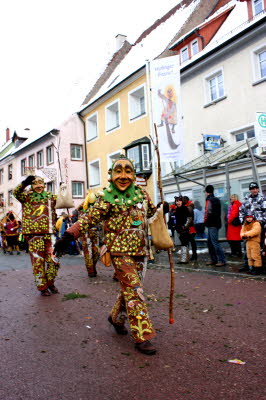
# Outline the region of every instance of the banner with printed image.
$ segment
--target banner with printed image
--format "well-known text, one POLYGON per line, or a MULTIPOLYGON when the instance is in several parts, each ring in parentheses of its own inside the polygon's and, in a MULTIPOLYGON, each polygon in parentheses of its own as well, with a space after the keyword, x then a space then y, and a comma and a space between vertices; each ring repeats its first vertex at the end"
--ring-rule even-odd
POLYGON ((179 56, 172 56, 151 61, 150 66, 151 92, 152 111, 153 121, 156 125, 157 129, 161 161, 173 162, 184 161, 184 133, 181 103, 180 74, 179 56))

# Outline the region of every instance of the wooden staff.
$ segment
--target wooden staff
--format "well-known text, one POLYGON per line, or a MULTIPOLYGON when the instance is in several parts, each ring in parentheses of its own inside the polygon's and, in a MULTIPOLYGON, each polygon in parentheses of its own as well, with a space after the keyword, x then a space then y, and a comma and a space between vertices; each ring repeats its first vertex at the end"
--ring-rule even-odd
MULTIPOLYGON (((170 267, 171 277, 170 295, 169 304, 169 323, 172 324, 174 323, 173 310, 174 285, 174 265, 173 260, 172 253, 171 249, 168 249, 168 255, 170 267)), ((158 136, 156 124, 154 124, 155 135, 156 139, 155 150, 157 155, 158 169, 158 183, 160 194, 161 202, 164 203, 164 199, 162 187, 161 171, 160 156, 158 144, 158 136)), ((166 224, 166 222, 165 215, 164 216, 164 220, 166 224)))

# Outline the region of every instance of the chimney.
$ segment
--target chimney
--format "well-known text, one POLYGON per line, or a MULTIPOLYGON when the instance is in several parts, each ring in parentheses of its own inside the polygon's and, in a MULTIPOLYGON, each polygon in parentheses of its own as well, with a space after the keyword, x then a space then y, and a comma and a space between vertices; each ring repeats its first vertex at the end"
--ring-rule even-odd
POLYGON ((6 128, 6 141, 7 143, 10 139, 10 129, 8 128, 6 128))
POLYGON ((116 51, 117 51, 122 47, 124 43, 127 38, 127 36, 122 34, 117 34, 115 38, 116 40, 116 51))

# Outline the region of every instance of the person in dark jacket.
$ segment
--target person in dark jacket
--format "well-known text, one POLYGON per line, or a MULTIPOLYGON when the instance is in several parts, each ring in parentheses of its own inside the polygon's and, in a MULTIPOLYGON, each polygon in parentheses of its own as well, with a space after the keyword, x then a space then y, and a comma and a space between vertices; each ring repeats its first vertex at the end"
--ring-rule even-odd
POLYGON ((179 263, 188 263, 189 259, 189 229, 192 224, 193 220, 192 210, 188 208, 185 204, 184 198, 181 196, 175 198, 176 209, 175 213, 176 219, 176 230, 179 235, 179 237, 181 244, 181 257, 179 263))
POLYGON ((221 227, 221 204, 219 199, 214 196, 214 187, 211 185, 207 185, 205 189, 206 195, 206 200, 204 222, 208 230, 208 237, 207 241, 208 245, 209 253, 211 260, 205 264, 210 265, 214 265, 217 267, 223 267, 226 263, 224 253, 219 243, 218 238, 218 232, 221 227))

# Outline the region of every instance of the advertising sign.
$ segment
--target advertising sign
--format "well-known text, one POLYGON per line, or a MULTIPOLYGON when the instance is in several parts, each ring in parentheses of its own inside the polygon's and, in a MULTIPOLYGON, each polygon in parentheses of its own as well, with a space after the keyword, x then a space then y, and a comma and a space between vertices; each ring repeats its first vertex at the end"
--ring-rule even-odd
POLYGON ((266 113, 262 112, 256 112, 255 131, 255 135, 258 141, 258 146, 261 147, 266 147, 266 113))
POLYGON ((204 139, 204 147, 205 151, 214 151, 215 149, 219 149, 221 146, 221 139, 220 135, 203 135, 204 139))
POLYGON ((151 90, 152 109, 153 121, 156 125, 158 136, 159 146, 161 161, 174 162, 180 160, 184 160, 183 151, 184 133, 183 126, 181 102, 180 77, 180 69, 179 56, 173 56, 154 60, 150 64, 151 90))

